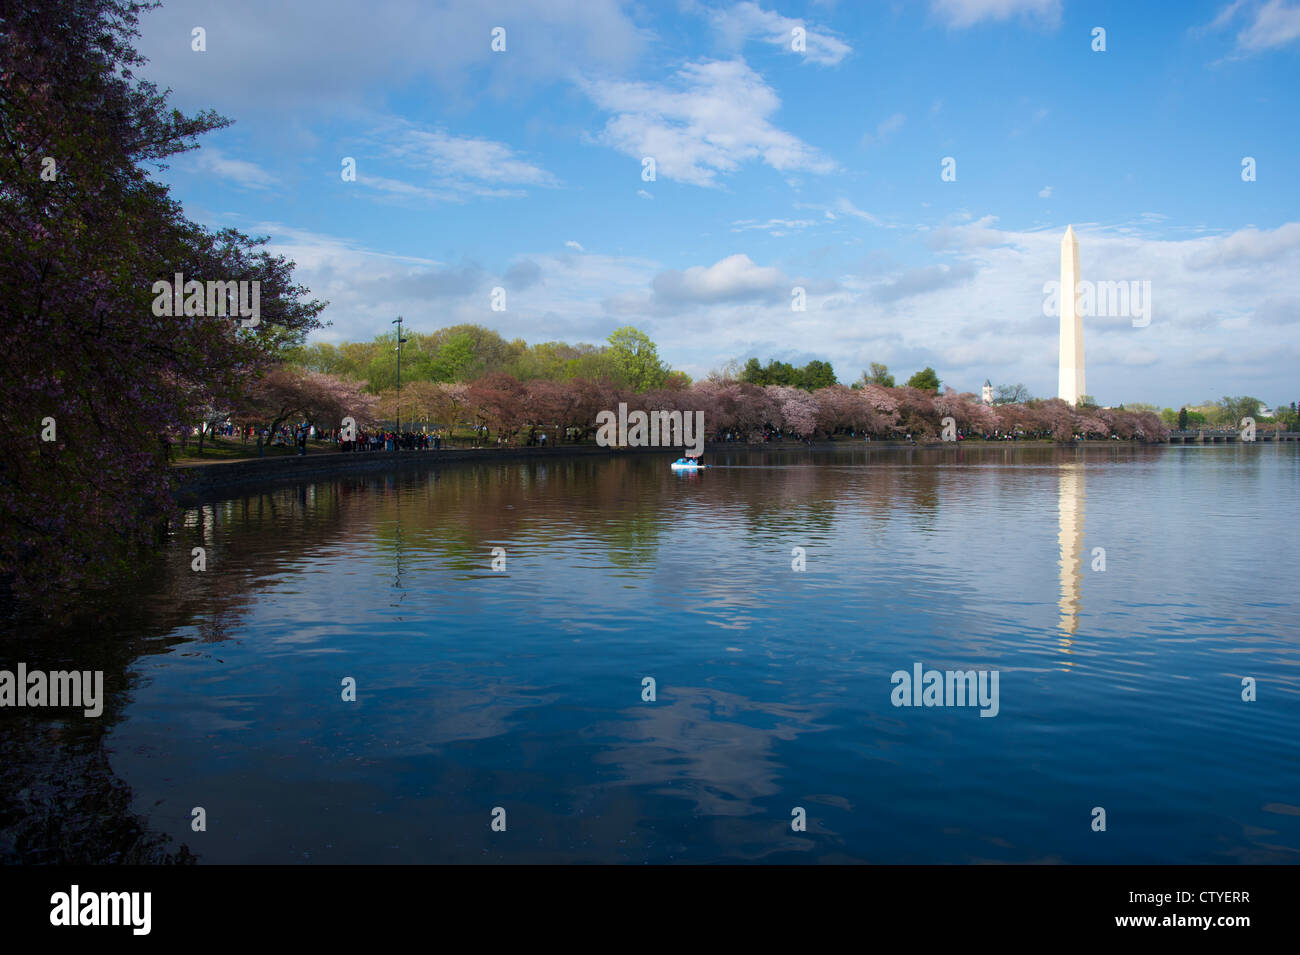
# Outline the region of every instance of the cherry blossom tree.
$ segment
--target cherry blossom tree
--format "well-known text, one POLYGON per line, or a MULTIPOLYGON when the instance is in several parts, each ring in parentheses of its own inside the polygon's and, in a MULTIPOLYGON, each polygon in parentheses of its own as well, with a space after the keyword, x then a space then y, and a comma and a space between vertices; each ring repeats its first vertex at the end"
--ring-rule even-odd
POLYGON ((47 0, 5 5, 0 21, 0 348, 9 369, 0 382, 0 583, 19 596, 71 596, 79 585, 103 583, 139 564, 132 558, 154 543, 159 524, 173 513, 167 443, 211 409, 218 414, 242 396, 249 381, 317 326, 322 303, 302 300, 306 292, 292 280, 292 264, 259 248, 262 243, 232 230, 212 233, 191 222, 147 167, 195 147, 197 137, 229 122, 208 110, 189 117, 167 107, 164 94, 135 76, 143 60, 132 47, 139 13, 147 6, 130 0, 47 0), (171 279, 179 271, 189 280, 260 281, 260 323, 245 325, 227 315, 154 314, 154 281, 171 279))
POLYGON ((1053 439, 1059 442, 1067 442, 1073 439, 1076 429, 1077 416, 1075 410, 1066 402, 1058 397, 1042 401, 1038 409, 1042 422, 1046 429, 1050 431, 1053 439))
POLYGON ((765 392, 770 406, 776 409, 776 416, 769 423, 798 436, 811 437, 817 431, 820 410, 819 403, 812 393, 791 386, 777 385, 765 386, 765 392))

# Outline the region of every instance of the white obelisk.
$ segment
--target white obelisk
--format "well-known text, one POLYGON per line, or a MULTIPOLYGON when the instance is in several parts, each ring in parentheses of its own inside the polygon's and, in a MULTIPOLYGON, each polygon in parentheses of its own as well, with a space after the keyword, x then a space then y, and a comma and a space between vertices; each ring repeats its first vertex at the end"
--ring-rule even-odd
POLYGON ((1082 316, 1078 312, 1078 284, 1080 280, 1079 253, 1077 240, 1071 226, 1067 226, 1061 250, 1059 370, 1059 397, 1075 407, 1086 392, 1084 360, 1082 316))

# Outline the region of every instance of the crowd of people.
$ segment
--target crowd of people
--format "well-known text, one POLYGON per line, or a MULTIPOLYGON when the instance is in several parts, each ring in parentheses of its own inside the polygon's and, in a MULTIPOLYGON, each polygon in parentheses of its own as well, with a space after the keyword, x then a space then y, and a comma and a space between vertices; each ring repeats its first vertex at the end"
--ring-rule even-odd
MULTIPOLYGON (((211 428, 206 432, 212 436, 240 438, 246 444, 255 442, 261 447, 285 446, 298 448, 298 454, 305 454, 308 439, 330 443, 343 452, 410 450, 416 451, 441 450, 450 437, 447 429, 408 431, 350 429, 351 437, 345 437, 350 431, 340 428, 321 428, 306 424, 282 424, 274 429, 252 425, 235 425, 228 422, 211 428)), ((493 442, 487 427, 479 426, 471 429, 473 447, 487 446, 493 442)), ((546 447, 549 439, 544 431, 536 431, 520 439, 528 447, 546 447)), ((182 446, 188 437, 198 432, 196 428, 182 434, 182 446)), ((497 435, 494 441, 499 447, 508 442, 503 436, 497 435)))
MULTIPOLYGON (((284 424, 274 429, 252 425, 240 426, 227 423, 209 429, 208 435, 241 438, 245 444, 255 442, 261 447, 296 447, 299 455, 306 454, 308 439, 330 443, 342 451, 440 450, 444 440, 444 431, 427 432, 355 431, 355 438, 345 439, 343 429, 326 429, 304 424, 284 424)), ((188 437, 197 432, 197 428, 182 434, 182 446, 188 437)))
MULTIPOLYGON (((343 452, 389 451, 400 450, 418 451, 441 450, 450 437, 445 428, 432 431, 353 430, 354 437, 346 438, 344 429, 319 428, 305 424, 284 424, 274 430, 252 426, 238 426, 227 423, 211 428, 210 434, 229 437, 242 437, 245 443, 257 441, 261 447, 281 446, 296 447, 298 454, 305 455, 308 439, 330 443, 343 452)), ((779 443, 790 441, 813 444, 816 437, 782 428, 764 427, 749 436, 737 429, 725 429, 709 434, 709 441, 751 443, 755 440, 779 443)), ((1019 441, 1033 436, 1020 429, 979 429, 957 428, 956 441, 979 435, 986 441, 1019 441)), ((493 437, 485 426, 470 428, 473 448, 495 445, 502 448, 515 442, 500 433, 493 437)), ((524 447, 548 447, 548 435, 541 429, 517 436, 524 447)), ((890 436, 883 436, 854 428, 846 429, 849 440, 890 440, 890 436)), ((570 441, 579 439, 578 429, 568 428, 557 431, 570 441)), ((893 439, 916 443, 915 436, 909 433, 892 435, 893 439)), ((1082 440, 1083 435, 1076 435, 1076 440, 1082 440)))
POLYGON ((373 432, 357 431, 354 440, 344 440, 342 434, 335 432, 328 439, 337 442, 342 452, 369 451, 417 450, 441 450, 443 438, 441 430, 433 433, 405 431, 401 432, 387 431, 373 432))

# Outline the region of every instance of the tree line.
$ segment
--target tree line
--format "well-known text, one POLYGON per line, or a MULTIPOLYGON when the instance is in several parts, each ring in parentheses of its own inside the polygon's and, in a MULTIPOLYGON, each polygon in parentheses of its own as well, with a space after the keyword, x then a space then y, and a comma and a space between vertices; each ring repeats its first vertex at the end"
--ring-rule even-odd
POLYGON ((1077 437, 1165 440, 1168 429, 1154 412, 1069 405, 1059 399, 1031 400, 1023 404, 986 405, 974 394, 857 382, 852 386, 836 384, 810 391, 792 385, 761 385, 720 375, 688 385, 674 380, 664 387, 641 390, 620 385, 612 379, 521 380, 504 372, 493 372, 468 382, 418 381, 374 394, 335 376, 286 366, 260 379, 247 411, 234 413, 240 420, 263 421, 273 408, 278 422, 292 418, 332 430, 346 415, 366 429, 390 424, 399 417, 407 429, 434 430, 472 427, 508 443, 527 442, 544 430, 555 441, 584 441, 594 436, 597 414, 625 402, 631 410, 703 412, 706 430, 712 440, 727 436, 739 441, 762 441, 778 436, 810 441, 843 436, 922 439, 940 436, 948 416, 964 436, 1073 439, 1077 437))
MULTIPOLYGON (((402 382, 467 382, 501 372, 520 381, 608 380, 636 391, 689 384, 688 376, 671 370, 660 360, 655 343, 643 332, 629 325, 614 331, 602 345, 553 341, 530 345, 522 339, 506 340, 498 332, 476 324, 459 324, 428 333, 405 330, 401 358, 402 382)), ((365 392, 376 395, 397 386, 397 334, 389 331, 368 342, 315 343, 297 348, 287 358, 302 369, 360 382, 365 392)))

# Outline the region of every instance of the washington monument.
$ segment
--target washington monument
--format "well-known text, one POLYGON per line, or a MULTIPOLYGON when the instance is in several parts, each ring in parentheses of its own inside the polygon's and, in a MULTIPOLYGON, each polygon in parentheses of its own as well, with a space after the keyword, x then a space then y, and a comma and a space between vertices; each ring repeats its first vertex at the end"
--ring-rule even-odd
POLYGON ((1078 298, 1080 275, 1078 243, 1071 226, 1067 226, 1061 249, 1059 372, 1059 398, 1076 407, 1080 398, 1086 394, 1082 317, 1079 313, 1078 298))

